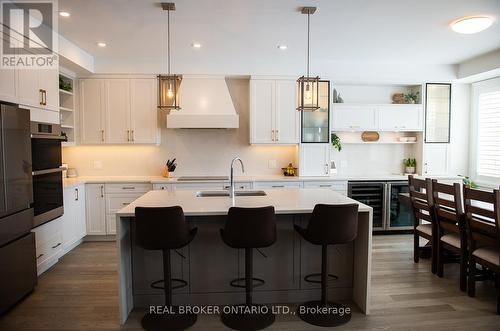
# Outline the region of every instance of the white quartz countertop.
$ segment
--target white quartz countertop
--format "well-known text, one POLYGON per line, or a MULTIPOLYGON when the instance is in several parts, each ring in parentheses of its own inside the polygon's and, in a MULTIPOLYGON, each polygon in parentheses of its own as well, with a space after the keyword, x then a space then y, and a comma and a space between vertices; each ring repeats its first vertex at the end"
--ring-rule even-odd
MULTIPOLYGON (((248 176, 235 176, 235 182, 262 182, 285 181, 293 182, 300 181, 373 181, 377 180, 384 181, 402 181, 407 180, 407 176, 394 174, 382 174, 378 175, 343 175, 321 176, 299 176, 287 177, 282 175, 248 176)), ((104 183, 138 183, 142 182, 154 184, 196 183, 204 183, 211 182, 206 180, 182 181, 178 181, 178 177, 170 178, 166 178, 159 176, 81 176, 83 177, 67 178, 64 179, 64 188, 75 186, 81 184, 104 183)), ((431 178, 442 179, 458 179, 461 177, 455 176, 437 176, 431 178)))
POLYGON ((117 216, 124 217, 130 217, 135 215, 135 207, 158 207, 181 206, 186 216, 193 216, 226 215, 229 208, 233 206, 242 207, 253 207, 274 206, 276 214, 294 214, 311 213, 316 204, 344 204, 355 203, 359 205, 359 211, 368 212, 372 210, 372 208, 328 189, 313 189, 286 188, 280 189, 263 190, 268 194, 265 196, 243 196, 235 197, 234 204, 232 199, 228 197, 196 197, 197 190, 176 191, 172 192, 164 190, 150 191, 116 213, 117 216))

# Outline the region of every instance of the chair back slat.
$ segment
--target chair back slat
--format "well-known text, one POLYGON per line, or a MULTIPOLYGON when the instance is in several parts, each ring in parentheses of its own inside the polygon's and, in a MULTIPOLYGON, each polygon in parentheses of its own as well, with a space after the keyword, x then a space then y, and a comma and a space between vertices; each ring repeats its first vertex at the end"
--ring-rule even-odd
POLYGON ((486 245, 497 246, 500 250, 500 190, 494 190, 491 192, 473 189, 465 185, 463 189, 465 216, 468 232, 467 232, 469 243, 472 250, 481 245, 486 245))
POLYGON ((448 233, 459 233, 465 242, 466 232, 462 202, 460 184, 456 183, 451 185, 437 182, 437 180, 432 180, 432 187, 433 203, 438 232, 440 237, 448 233))
POLYGON ((432 210, 432 181, 428 178, 424 180, 415 178, 411 175, 408 177, 409 191, 410 197, 414 218, 414 229, 423 221, 433 223, 432 210))

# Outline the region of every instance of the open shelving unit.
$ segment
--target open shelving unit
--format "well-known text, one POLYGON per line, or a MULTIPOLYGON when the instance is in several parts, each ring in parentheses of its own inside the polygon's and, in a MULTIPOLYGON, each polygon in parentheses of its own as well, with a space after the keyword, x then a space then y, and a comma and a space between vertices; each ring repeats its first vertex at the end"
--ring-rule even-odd
POLYGON ((75 145, 76 139, 75 126, 76 128, 76 117, 75 82, 75 78, 60 71, 59 76, 59 105, 61 129, 63 133, 67 136, 67 142, 63 142, 63 146, 70 146, 75 145))

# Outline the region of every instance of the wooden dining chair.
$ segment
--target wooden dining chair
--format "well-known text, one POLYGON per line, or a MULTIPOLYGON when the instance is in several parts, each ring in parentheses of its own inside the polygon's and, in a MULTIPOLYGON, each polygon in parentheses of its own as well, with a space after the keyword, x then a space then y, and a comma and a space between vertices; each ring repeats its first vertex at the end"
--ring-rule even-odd
POLYGON ((467 285, 467 262, 468 258, 467 247, 467 239, 464 214, 462 205, 461 188, 460 184, 456 183, 451 185, 440 183, 436 180, 432 180, 432 185, 433 203, 435 220, 437 225, 437 273, 438 277, 443 277, 444 273, 444 263, 451 262, 457 262, 457 255, 460 265, 460 290, 466 291, 467 285))
POLYGON ((477 190, 464 186, 463 190, 466 220, 467 226, 467 234, 469 247, 469 258, 468 296, 475 297, 475 281, 489 279, 483 275, 478 275, 476 267, 476 263, 496 273, 497 301, 497 314, 500 314, 500 190, 495 190, 492 192, 477 190))
POLYGON ((418 264, 421 251, 430 247, 431 253, 431 269, 432 273, 436 273, 437 267, 436 261, 435 240, 436 227, 432 215, 433 210, 432 191, 432 184, 431 179, 428 178, 424 180, 415 178, 410 174, 408 178, 410 199, 413 212, 414 225, 414 262, 418 264), (430 245, 422 247, 420 245, 420 237, 427 239, 430 245))

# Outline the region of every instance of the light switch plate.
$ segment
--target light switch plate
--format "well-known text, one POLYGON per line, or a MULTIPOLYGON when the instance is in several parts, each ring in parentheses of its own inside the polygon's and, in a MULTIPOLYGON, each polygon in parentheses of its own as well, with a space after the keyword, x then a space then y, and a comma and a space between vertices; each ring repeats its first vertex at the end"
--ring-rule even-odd
POLYGON ((103 164, 102 161, 93 161, 93 168, 96 169, 101 169, 103 168, 103 164))
POLYGON ((277 167, 277 163, 276 160, 269 160, 268 163, 268 168, 273 169, 275 169, 277 167))

